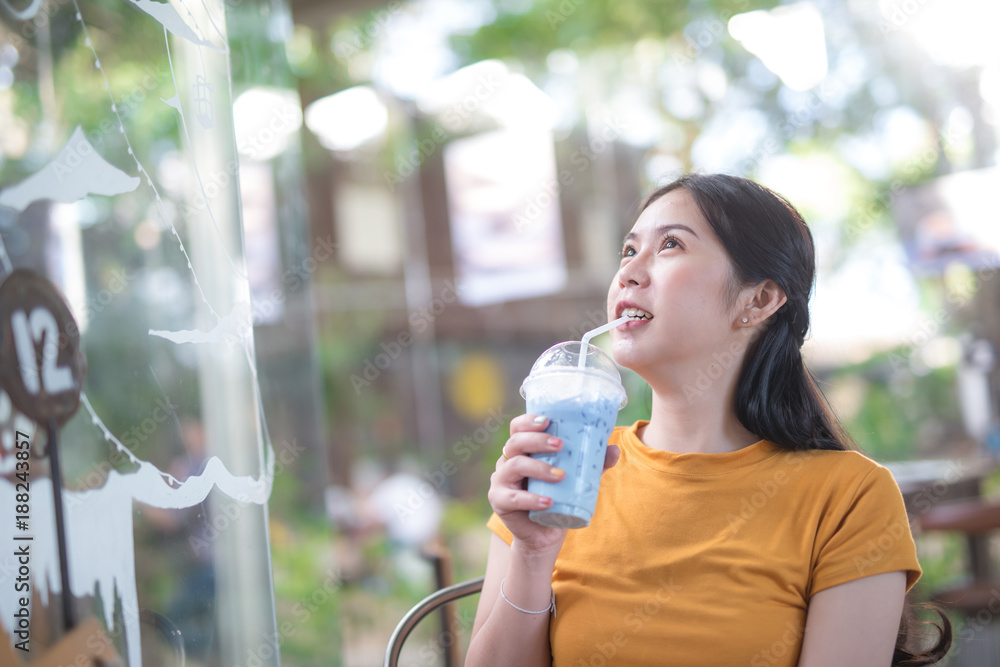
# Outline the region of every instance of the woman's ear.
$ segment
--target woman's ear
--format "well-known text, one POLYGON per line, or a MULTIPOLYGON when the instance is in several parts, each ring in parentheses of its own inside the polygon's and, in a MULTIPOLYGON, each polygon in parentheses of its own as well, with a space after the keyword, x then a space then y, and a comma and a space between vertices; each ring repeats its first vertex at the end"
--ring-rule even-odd
POLYGON ((739 303, 743 304, 742 309, 738 314, 738 322, 741 327, 752 327, 765 321, 772 315, 787 301, 787 296, 783 288, 771 279, 767 279, 758 284, 745 290, 739 303))

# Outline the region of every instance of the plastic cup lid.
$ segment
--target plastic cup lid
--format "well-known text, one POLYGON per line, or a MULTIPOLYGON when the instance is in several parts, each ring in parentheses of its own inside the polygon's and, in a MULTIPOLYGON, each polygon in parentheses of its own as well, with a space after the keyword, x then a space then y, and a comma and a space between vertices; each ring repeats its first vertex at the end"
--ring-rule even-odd
POLYGON ((620 407, 624 406, 627 400, 619 371, 613 359, 601 349, 590 343, 586 349, 586 362, 583 368, 578 367, 581 345, 580 341, 566 341, 553 346, 541 354, 534 363, 520 390, 521 397, 525 397, 525 384, 532 380, 546 375, 571 373, 594 377, 613 382, 621 388, 622 400, 620 407))

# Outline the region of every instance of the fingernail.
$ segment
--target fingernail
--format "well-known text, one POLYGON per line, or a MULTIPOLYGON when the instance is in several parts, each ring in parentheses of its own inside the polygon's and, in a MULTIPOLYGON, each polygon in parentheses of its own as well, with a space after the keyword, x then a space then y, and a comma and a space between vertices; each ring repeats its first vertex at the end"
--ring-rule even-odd
POLYGON ((540 416, 535 416, 533 420, 533 424, 537 425, 541 425, 544 424, 547 418, 543 416, 539 415, 540 416))
POLYGON ((547 441, 548 446, 553 449, 557 449, 561 443, 560 439, 556 437, 550 437, 547 441))
POLYGON ((550 506, 552 502, 551 498, 541 497, 538 501, 538 506, 542 508, 550 506))
POLYGON ((556 477, 561 478, 565 475, 565 471, 555 467, 551 467, 549 473, 556 477))

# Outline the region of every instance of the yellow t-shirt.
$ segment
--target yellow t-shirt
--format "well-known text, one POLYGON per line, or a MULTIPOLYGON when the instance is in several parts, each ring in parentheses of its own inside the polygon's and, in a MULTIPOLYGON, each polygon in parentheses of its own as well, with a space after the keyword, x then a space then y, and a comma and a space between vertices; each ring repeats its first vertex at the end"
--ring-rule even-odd
MULTIPOLYGON (((763 440, 730 454, 680 454, 648 448, 636 434, 639 423, 615 429, 609 441, 621 447, 621 461, 602 478, 595 514, 589 527, 569 531, 552 576, 558 614, 550 620, 550 639, 554 667, 673 665, 688 667, 733 665, 795 667, 801 647, 808 603, 812 594, 855 579, 892 571, 906 570, 908 591, 921 574, 900 490, 887 469, 857 452, 825 451, 789 452, 763 440)), ((513 536, 495 514, 487 525, 509 544, 513 536)))

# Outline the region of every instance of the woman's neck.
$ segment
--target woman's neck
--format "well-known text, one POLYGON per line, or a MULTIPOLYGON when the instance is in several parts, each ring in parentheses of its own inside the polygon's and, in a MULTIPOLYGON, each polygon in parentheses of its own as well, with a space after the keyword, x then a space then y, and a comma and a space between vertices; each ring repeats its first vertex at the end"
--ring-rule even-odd
POLYGON ((641 440, 651 448, 680 453, 721 453, 735 451, 757 442, 761 439, 746 429, 737 419, 734 407, 735 377, 725 391, 692 391, 690 387, 685 390, 668 392, 654 388, 650 422, 642 428, 638 434, 641 440))

